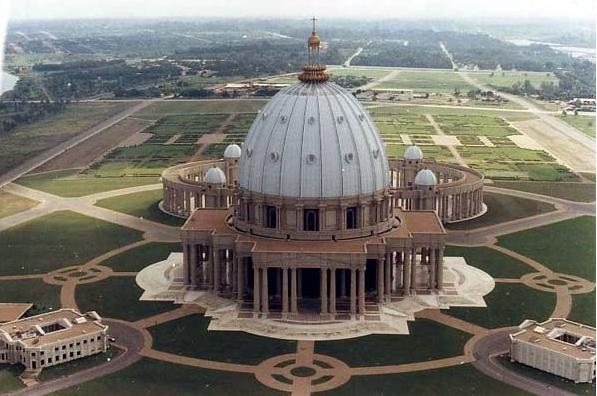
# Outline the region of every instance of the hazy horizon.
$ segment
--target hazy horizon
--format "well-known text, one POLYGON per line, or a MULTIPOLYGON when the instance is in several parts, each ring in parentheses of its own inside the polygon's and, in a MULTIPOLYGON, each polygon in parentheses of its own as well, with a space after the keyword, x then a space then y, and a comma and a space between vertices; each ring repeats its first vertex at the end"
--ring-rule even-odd
POLYGON ((565 20, 595 20, 595 2, 590 0, 572 0, 564 7, 560 1, 550 0, 543 1, 533 0, 508 0, 483 4, 473 0, 453 0, 449 1, 429 0, 414 2, 379 0, 369 3, 364 7, 361 0, 325 1, 305 0, 300 2, 285 0, 261 0, 250 2, 235 0, 218 3, 202 0, 196 1, 184 0, 158 1, 126 0, 8 0, 8 19, 16 21, 59 19, 89 19, 180 18, 198 18, 203 17, 226 18, 301 18, 313 15, 328 19, 435 19, 488 19, 494 21, 500 18, 509 18, 504 23, 520 20, 556 19, 565 20))

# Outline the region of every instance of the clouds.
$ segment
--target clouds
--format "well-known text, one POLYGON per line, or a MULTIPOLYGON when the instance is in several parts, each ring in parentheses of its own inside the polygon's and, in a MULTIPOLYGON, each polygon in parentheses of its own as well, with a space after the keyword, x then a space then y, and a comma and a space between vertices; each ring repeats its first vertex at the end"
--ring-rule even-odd
POLYGON ((207 17, 211 16, 240 17, 244 16, 259 17, 304 17, 312 15, 331 18, 336 17, 359 18, 412 18, 513 17, 581 17, 586 18, 595 14, 595 0, 569 0, 564 3, 560 0, 424 0, 378 0, 367 2, 360 0, 237 0, 216 1, 210 0, 20 0, 0 0, 0 3, 7 1, 11 2, 11 19, 80 18, 141 17, 175 17, 180 16, 207 17))

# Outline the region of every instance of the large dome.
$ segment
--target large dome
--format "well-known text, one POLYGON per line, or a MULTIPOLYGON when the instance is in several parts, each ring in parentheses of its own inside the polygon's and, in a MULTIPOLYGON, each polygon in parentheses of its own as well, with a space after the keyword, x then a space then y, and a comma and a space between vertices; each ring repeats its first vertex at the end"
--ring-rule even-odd
POLYGON ((302 82, 283 90, 274 96, 256 118, 245 139, 239 166, 239 187, 255 192, 269 195, 306 198, 321 198, 344 197, 371 194, 389 187, 389 172, 385 149, 374 123, 365 109, 350 93, 335 84, 328 82, 313 83, 302 82))

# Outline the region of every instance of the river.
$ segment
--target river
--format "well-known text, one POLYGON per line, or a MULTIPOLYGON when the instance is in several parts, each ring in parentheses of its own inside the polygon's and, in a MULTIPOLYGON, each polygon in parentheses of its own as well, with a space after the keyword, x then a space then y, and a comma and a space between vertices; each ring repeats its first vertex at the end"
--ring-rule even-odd
POLYGON ((11 90, 14 86, 18 80, 18 77, 14 75, 8 73, 4 71, 2 71, 2 75, 0 79, 0 95, 7 91, 11 90))

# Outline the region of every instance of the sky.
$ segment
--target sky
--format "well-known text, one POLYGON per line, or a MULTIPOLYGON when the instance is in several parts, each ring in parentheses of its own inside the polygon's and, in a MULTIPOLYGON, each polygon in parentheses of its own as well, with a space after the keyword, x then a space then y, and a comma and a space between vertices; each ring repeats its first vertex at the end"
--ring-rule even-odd
POLYGON ((305 17, 313 15, 324 17, 379 19, 398 18, 513 18, 546 17, 594 19, 596 10, 595 0, 488 0, 317 0, 169 0, 165 1, 149 0, 0 0, 0 4, 9 3, 9 18, 13 20, 34 19, 118 18, 179 17, 305 17))

